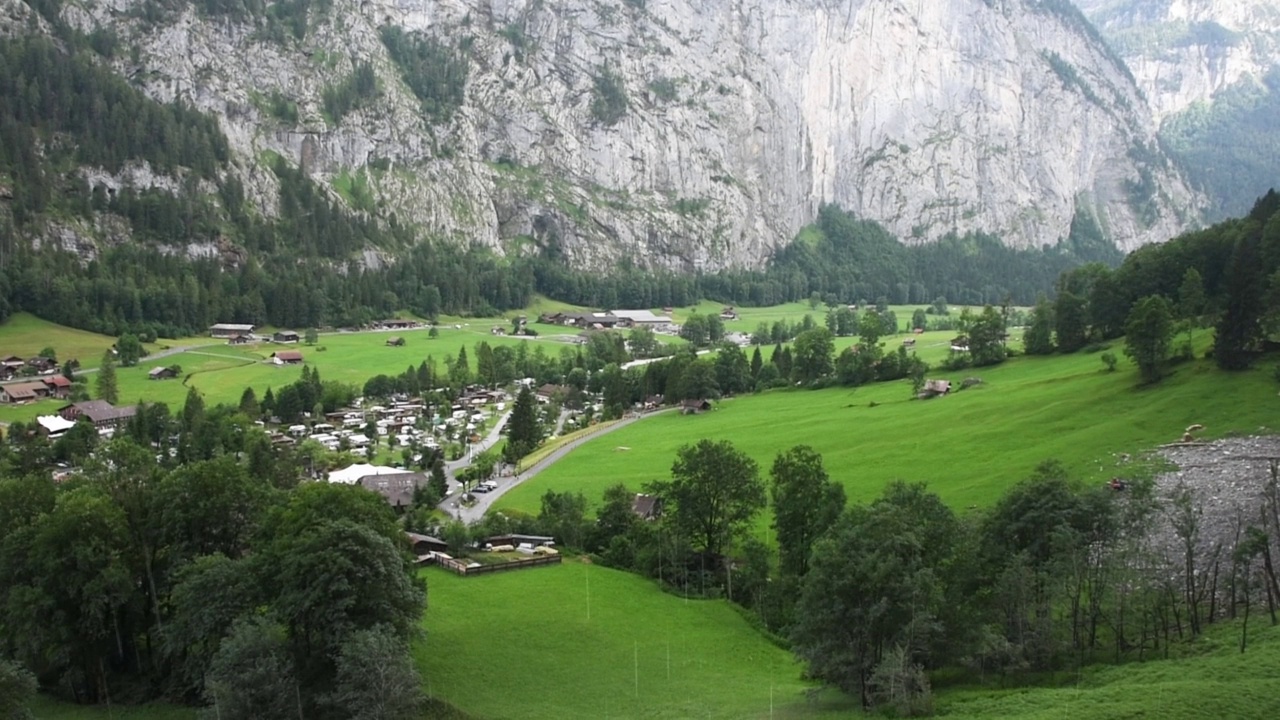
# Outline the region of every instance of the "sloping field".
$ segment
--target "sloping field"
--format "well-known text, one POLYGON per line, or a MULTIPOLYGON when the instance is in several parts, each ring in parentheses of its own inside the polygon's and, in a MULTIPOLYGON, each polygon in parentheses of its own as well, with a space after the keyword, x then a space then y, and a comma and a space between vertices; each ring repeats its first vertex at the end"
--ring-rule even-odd
POLYGON ((468 578, 429 569, 429 607, 424 622, 427 635, 415 652, 431 692, 464 711, 487 720, 554 720, 618 718, 774 718, 847 717, 852 707, 828 691, 822 703, 809 704, 805 692, 812 686, 800 680, 801 668, 786 651, 770 643, 725 601, 689 601, 662 592, 655 584, 637 576, 568 559, 561 565, 468 578))
POLYGON ((905 380, 853 389, 785 390, 727 400, 703 416, 659 415, 582 445, 552 467, 504 496, 497 506, 537 513, 540 497, 547 489, 580 491, 596 503, 607 486, 620 482, 638 490, 646 482, 667 477, 678 447, 705 438, 731 440, 767 470, 777 452, 804 443, 823 454, 829 474, 845 485, 851 501, 871 500, 892 480, 924 481, 955 508, 989 504, 1046 458, 1060 458, 1075 478, 1099 482, 1115 474, 1113 455, 1140 451, 1178 439, 1189 424, 1203 423, 1209 437, 1276 426, 1280 403, 1265 361, 1249 372, 1228 375, 1204 360, 1177 366, 1173 375, 1155 387, 1138 387, 1135 370, 1123 359, 1117 372, 1105 372, 1097 354, 1012 359, 1002 366, 951 373, 930 373, 930 377, 951 379, 956 386, 967 376, 982 378, 982 385, 929 401, 909 400, 911 387, 905 380))
POLYGON ((1228 625, 1212 628, 1207 636, 1189 648, 1179 648, 1195 654, 1183 658, 1086 669, 1077 685, 1063 688, 1027 688, 1007 690, 957 689, 938 694, 939 716, 965 719, 1016 718, 1023 720, 1074 720, 1080 718, 1157 718, 1161 720, 1194 720, 1206 718, 1261 719, 1280 718, 1280 628, 1267 626, 1267 619, 1259 614, 1251 620, 1248 652, 1239 653, 1239 625, 1228 625))

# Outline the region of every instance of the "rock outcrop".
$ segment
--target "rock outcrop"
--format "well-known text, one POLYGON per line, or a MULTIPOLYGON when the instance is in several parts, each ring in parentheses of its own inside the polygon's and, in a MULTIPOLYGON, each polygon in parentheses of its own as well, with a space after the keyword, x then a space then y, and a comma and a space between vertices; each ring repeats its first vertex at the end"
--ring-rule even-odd
POLYGON ((987 232, 1019 247, 1053 244, 1065 237, 1076 213, 1089 211, 1122 250, 1166 239, 1196 222, 1202 203, 1158 147, 1151 110, 1128 73, 1071 5, 1057 0, 535 0, 335 0, 313 4, 305 34, 267 33, 263 18, 211 16, 197 2, 144 21, 144 0, 99 0, 63 9, 63 18, 86 31, 110 25, 133 51, 116 53, 115 66, 157 100, 181 98, 218 117, 236 153, 236 171, 263 212, 273 213, 275 180, 263 158, 281 155, 364 211, 416 224, 429 235, 516 253, 553 246, 578 267, 603 268, 625 257, 643 266, 695 269, 760 265, 829 202, 882 223, 906 242, 928 242, 950 233, 987 232), (379 36, 384 24, 427 35, 467 60, 468 71, 462 103, 444 121, 426 114, 379 36), (323 97, 367 60, 378 77, 379 95, 336 120, 324 111, 323 97), (296 117, 271 111, 273 97, 296 103, 296 117), (365 202, 351 201, 352 184, 368 189, 365 202))
POLYGON ((1189 108, 1195 103, 1211 101, 1219 92, 1241 82, 1260 82, 1280 61, 1280 6, 1272 0, 1077 0, 1082 10, 1090 17, 1125 60, 1148 99, 1157 122, 1189 108))

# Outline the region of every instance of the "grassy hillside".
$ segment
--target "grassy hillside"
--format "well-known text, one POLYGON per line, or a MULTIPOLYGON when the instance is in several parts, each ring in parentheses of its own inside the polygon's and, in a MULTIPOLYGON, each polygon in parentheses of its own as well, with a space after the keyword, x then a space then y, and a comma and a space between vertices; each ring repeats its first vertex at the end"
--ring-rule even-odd
MULTIPOLYGON (((424 624, 429 634, 415 652, 431 693, 478 718, 815 718, 855 716, 856 708, 830 689, 811 705, 790 654, 770 644, 723 601, 688 601, 660 592, 652 581, 568 559, 562 566, 464 579, 436 570, 428 571, 430 606, 424 624)), ((1280 715, 1280 678, 1273 672, 1280 660, 1280 628, 1266 627, 1266 617, 1257 615, 1251 627, 1248 653, 1238 652, 1238 626, 1217 626, 1195 644, 1175 648, 1182 658, 1088 668, 1063 688, 939 687, 937 712, 942 717, 1051 719, 1159 717, 1164 720, 1212 717, 1269 718, 1280 715)))
POLYGON ((823 454, 831 476, 844 484, 852 501, 870 500, 891 480, 925 481, 954 507, 989 504, 1046 458, 1060 458, 1075 477, 1100 482, 1114 472, 1113 454, 1139 451, 1177 439, 1188 424, 1203 423, 1211 436, 1275 426, 1280 403, 1270 372, 1260 369, 1238 374, 1223 373, 1204 360, 1178 366, 1173 374, 1155 387, 1138 387, 1135 369, 1123 360, 1116 372, 1105 372, 1097 354, 1017 358, 995 368, 929 374, 958 382, 971 375, 983 379, 983 385, 929 401, 909 400, 911 386, 904 381, 852 389, 778 391, 725 401, 703 416, 664 415, 644 420, 578 448, 550 469, 504 496, 497 505, 535 513, 545 490, 579 490, 596 503, 607 485, 622 482, 637 490, 643 483, 667 476, 677 448, 702 438, 729 439, 752 456, 766 472, 777 451, 807 443, 823 454))
POLYGON ((1077 718, 1159 718, 1163 720, 1191 720, 1203 718, 1280 718, 1280 678, 1274 670, 1280 666, 1280 627, 1267 627, 1265 617, 1257 616, 1250 622, 1250 645, 1246 653, 1239 653, 1239 625, 1212 627, 1208 635, 1189 647, 1178 648, 1188 655, 1177 659, 1086 668, 1074 686, 1057 688, 983 689, 953 689, 939 693, 937 706, 940 716, 951 718, 1018 718, 1026 720, 1073 720, 1077 718))
POLYGON ((429 571, 429 606, 424 623, 428 635, 415 652, 431 692, 466 712, 490 720, 633 718, 737 718, 848 717, 849 705, 828 692, 828 702, 811 708, 804 693, 812 686, 800 680, 800 667, 788 652, 772 645, 724 601, 689 601, 661 592, 654 583, 634 575, 567 559, 563 565, 464 579, 436 569, 429 571))
POLYGON ((115 343, 115 338, 66 327, 40 319, 28 313, 16 313, 0 326, 0 355, 15 355, 25 358, 35 356, 44 348, 53 347, 60 362, 70 359, 78 359, 84 368, 98 366, 103 353, 115 343))

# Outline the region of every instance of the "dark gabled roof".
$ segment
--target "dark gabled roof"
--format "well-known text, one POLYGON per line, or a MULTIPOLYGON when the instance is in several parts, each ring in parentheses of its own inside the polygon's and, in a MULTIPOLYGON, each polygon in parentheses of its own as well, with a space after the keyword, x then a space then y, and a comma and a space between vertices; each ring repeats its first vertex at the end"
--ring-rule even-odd
POLYGON ((29 382, 9 385, 4 388, 11 399, 20 400, 34 399, 40 396, 40 393, 46 392, 48 388, 43 382, 29 382))
POLYGON ((646 494, 637 494, 634 499, 632 509, 635 514, 643 518, 654 518, 661 514, 663 504, 661 498, 646 494))
POLYGON ((136 410, 135 406, 116 407, 103 400, 91 400, 72 404, 62 409, 74 408, 81 415, 96 423, 130 418, 136 415, 136 410))

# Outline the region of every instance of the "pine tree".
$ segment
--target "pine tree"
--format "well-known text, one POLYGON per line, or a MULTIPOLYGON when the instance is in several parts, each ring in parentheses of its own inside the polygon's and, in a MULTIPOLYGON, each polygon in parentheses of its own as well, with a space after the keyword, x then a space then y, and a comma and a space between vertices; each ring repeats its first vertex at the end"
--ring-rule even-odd
POLYGON ((505 461, 512 464, 532 451, 542 439, 542 430, 538 422, 536 402, 532 392, 527 386, 521 389, 513 408, 508 427, 508 440, 503 452, 505 461))
POLYGON ((448 494, 447 479, 442 458, 437 456, 432 464, 429 486, 436 497, 443 498, 448 494))
POLYGON ((250 418, 257 418, 261 412, 254 391, 252 387, 247 387, 242 394, 239 404, 239 411, 250 418))
POLYGON ((756 346, 751 359, 751 377, 754 379, 758 378, 761 369, 763 365, 762 354, 759 346, 756 346))
POLYGON ((1263 291, 1263 279, 1260 268, 1259 238, 1254 230, 1246 234, 1237 241, 1226 276, 1227 282, 1224 310, 1216 328, 1214 351, 1215 360, 1219 367, 1226 370, 1246 370, 1251 362, 1251 353, 1261 334, 1261 303, 1263 291))
POLYGON ((1032 321, 1024 336, 1024 342, 1025 350, 1028 355, 1047 355, 1052 353, 1054 349, 1052 333, 1053 333, 1053 324, 1052 309, 1046 298, 1042 295, 1038 300, 1032 312, 1032 321))
POLYGON ((118 385, 115 367, 115 358, 109 349, 104 353, 97 377, 95 386, 98 398, 114 405, 118 402, 118 385))

